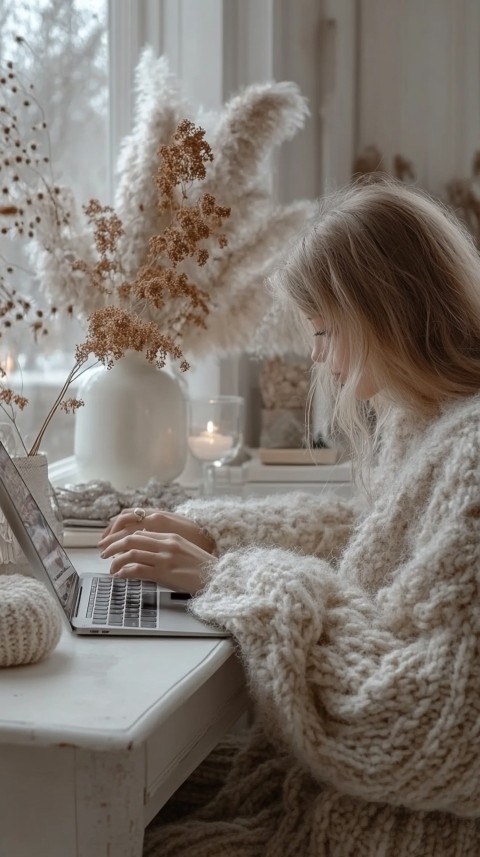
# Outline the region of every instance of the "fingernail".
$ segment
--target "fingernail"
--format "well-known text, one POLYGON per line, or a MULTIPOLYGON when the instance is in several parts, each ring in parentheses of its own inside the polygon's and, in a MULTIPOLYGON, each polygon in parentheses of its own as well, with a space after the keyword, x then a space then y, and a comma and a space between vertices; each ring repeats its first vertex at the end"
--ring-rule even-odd
POLYGON ((101 558, 105 558, 105 552, 102 552, 100 555, 101 558))

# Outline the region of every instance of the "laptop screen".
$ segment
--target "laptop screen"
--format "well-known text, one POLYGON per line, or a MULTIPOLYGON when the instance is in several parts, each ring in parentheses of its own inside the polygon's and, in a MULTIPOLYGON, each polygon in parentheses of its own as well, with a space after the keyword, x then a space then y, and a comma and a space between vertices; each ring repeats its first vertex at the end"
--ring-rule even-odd
POLYGON ((40 562, 52 585, 69 620, 71 620, 74 611, 79 579, 77 573, 55 535, 4 446, 0 440, 0 480, 4 489, 0 495, 0 504, 7 520, 25 554, 31 563, 38 568, 40 562), (3 502, 3 494, 7 495, 16 513, 12 515, 8 502, 3 502))

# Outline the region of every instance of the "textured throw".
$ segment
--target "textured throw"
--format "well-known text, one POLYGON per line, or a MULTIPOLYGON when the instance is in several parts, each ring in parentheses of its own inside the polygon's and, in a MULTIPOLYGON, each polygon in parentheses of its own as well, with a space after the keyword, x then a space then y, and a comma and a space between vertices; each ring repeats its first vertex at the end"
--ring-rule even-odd
POLYGON ((480 397, 444 407, 438 419, 429 422, 396 412, 392 417, 369 501, 299 495, 247 501, 189 501, 178 510, 208 528, 217 541, 218 561, 203 592, 192 601, 193 613, 230 629, 238 643, 255 707, 255 724, 247 735, 231 738, 209 757, 146 830, 146 857, 408 857, 479 857, 480 846, 480 397))
POLYGON ((0 667, 5 667, 33 663, 47 656, 56 646, 60 638, 62 628, 59 609, 43 584, 33 579, 17 574, 0 576, 0 667))
POLYGON ((87 482, 56 489, 56 495, 63 519, 81 519, 107 521, 114 516, 119 514, 123 509, 138 507, 172 510, 181 502, 187 499, 188 495, 182 487, 175 483, 162 483, 152 477, 144 487, 135 489, 117 490, 110 482, 102 480, 94 480, 87 482))

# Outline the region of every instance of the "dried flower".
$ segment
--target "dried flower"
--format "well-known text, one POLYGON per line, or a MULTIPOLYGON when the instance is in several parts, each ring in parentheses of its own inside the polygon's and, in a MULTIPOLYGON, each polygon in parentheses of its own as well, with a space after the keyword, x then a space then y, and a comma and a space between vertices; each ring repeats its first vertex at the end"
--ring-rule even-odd
MULTIPOLYGON (((135 282, 142 266, 146 266, 151 236, 168 236, 170 213, 157 204, 159 188, 152 180, 152 168, 159 146, 169 144, 184 117, 197 117, 195 125, 207 123, 206 132, 215 157, 205 161, 205 179, 196 179, 189 193, 190 205, 204 197, 200 213, 209 216, 212 196, 232 211, 216 236, 205 240, 194 256, 185 258, 179 264, 188 281, 193 281, 209 301, 208 334, 202 324, 185 324, 180 335, 182 350, 194 359, 210 353, 228 354, 257 349, 257 331, 273 300, 264 279, 281 260, 286 246, 315 212, 315 205, 306 199, 287 205, 275 205, 271 179, 271 156, 276 148, 296 134, 308 115, 307 101, 291 82, 253 84, 231 99, 217 115, 205 116, 188 104, 164 57, 156 57, 151 47, 144 48, 135 72, 135 100, 132 132, 123 139, 117 166, 114 208, 125 230, 118 243, 119 257, 128 284, 135 282)), ((77 212, 73 200, 69 200, 70 226, 62 231, 60 249, 47 254, 36 240, 30 243, 39 286, 57 305, 73 302, 77 316, 86 317, 102 304, 102 296, 90 287, 87 274, 77 269, 74 277, 64 258, 68 253, 94 264, 99 260, 84 221, 77 212)), ((156 265, 148 265, 142 276, 142 288, 138 289, 139 312, 170 332, 171 305, 166 297, 141 305, 147 292, 152 298, 160 275, 156 265)), ((289 338, 289 325, 270 317, 260 344, 284 350, 289 338)), ((203 228, 185 212, 187 233, 203 228)), ((172 250, 180 254, 184 236, 176 234, 172 250)), ((181 202, 181 186, 173 194, 174 202, 181 202)), ((179 160, 173 152, 169 157, 170 165, 179 160)), ((164 187, 168 199, 168 175, 164 187)))
MULTIPOLYGON (((40 145, 39 130, 45 136, 48 130, 45 120, 40 127, 32 125, 35 137, 26 141, 21 137, 16 114, 6 100, 1 107, 8 120, 0 125, 0 137, 3 141, 0 170, 4 183, 3 194, 6 201, 0 208, 0 219, 7 233, 31 238, 61 264, 70 278, 80 277, 82 284, 94 298, 94 309, 88 316, 85 340, 75 347, 75 363, 50 409, 29 452, 35 454, 54 415, 59 408, 72 414, 84 403, 79 399, 66 397, 67 391, 94 358, 110 369, 129 349, 143 353, 148 361, 162 368, 169 355, 179 362, 182 372, 189 368, 180 346, 182 331, 190 325, 204 328, 209 308, 209 296, 181 269, 185 260, 192 259, 199 267, 205 265, 211 252, 204 243, 213 239, 221 249, 227 240, 220 230, 231 209, 218 205, 212 193, 197 195, 191 203, 189 196, 193 184, 206 178, 206 164, 214 160, 203 129, 186 120, 180 122, 169 144, 158 147, 159 164, 151 182, 156 191, 158 211, 164 221, 164 227, 148 239, 146 251, 146 261, 128 276, 122 260, 122 241, 126 235, 124 225, 113 208, 91 199, 84 209, 86 225, 92 235, 89 253, 77 256, 68 240, 74 209, 68 192, 48 180, 40 169, 40 164, 49 162, 40 145), (149 312, 161 309, 167 311, 160 323, 145 317, 149 312), (19 152, 17 156, 5 155, 13 149, 19 152), (35 215, 25 214, 34 205, 35 215), (32 186, 32 170, 38 179, 32 186)), ((7 280, 14 267, 6 263, 0 277, 0 321, 4 328, 25 321, 32 312, 31 302, 8 286, 7 280)), ((0 390, 0 407, 15 423, 15 408, 23 409, 28 401, 3 384, 0 390)), ((46 311, 33 307, 33 317, 27 322, 35 338, 48 334, 46 311)), ((60 305, 70 318, 75 310, 75 302, 60 305)), ((24 98, 22 106, 24 119, 32 100, 24 98)), ((56 301, 50 311, 51 316, 59 313, 56 301)), ((12 65, 11 80, 17 77, 12 65)))
POLYGON ((213 159, 211 148, 204 138, 204 130, 185 119, 178 126, 169 145, 161 145, 158 152, 160 162, 153 180, 158 188, 158 210, 169 217, 162 233, 155 234, 149 239, 146 265, 140 266, 134 279, 127 281, 121 260, 121 240, 125 233, 122 223, 112 208, 92 199, 84 211, 92 227, 98 260, 94 265, 78 259, 71 266, 87 276, 90 288, 101 291, 108 306, 94 310, 88 318, 88 330, 86 340, 76 348, 77 365, 82 366, 92 354, 109 368, 129 349, 144 353, 148 361, 164 367, 168 354, 180 362, 181 371, 189 368, 179 344, 185 326, 205 327, 205 318, 209 312, 208 297, 180 268, 185 259, 194 258, 200 266, 209 258, 209 250, 198 244, 212 238, 224 246, 224 236, 218 231, 231 210, 218 205, 212 194, 204 195, 190 205, 189 194, 192 183, 205 177, 205 164, 213 159), (164 309, 168 311, 160 326, 157 322, 144 319, 145 311, 164 309))
MULTIPOLYGON (((168 354, 180 362, 180 369, 189 368, 182 352, 197 355, 207 352, 232 353, 252 344, 272 301, 264 282, 293 234, 303 227, 315 208, 308 200, 281 207, 274 205, 268 159, 275 147, 294 135, 303 125, 309 109, 294 83, 253 84, 228 102, 211 131, 211 147, 202 128, 188 117, 192 114, 164 57, 156 58, 149 47, 142 52, 135 74, 136 99, 133 129, 122 144, 117 167, 118 180, 113 208, 92 199, 81 213, 69 190, 45 179, 45 168, 51 176, 50 160, 43 161, 36 132, 24 145, 8 112, 3 119, 3 135, 10 140, 7 161, 0 172, 0 232, 14 227, 18 234, 30 237, 28 248, 39 286, 51 305, 50 313, 87 319, 86 339, 76 347, 75 363, 31 450, 36 451, 51 417, 58 407, 74 410, 78 406, 64 396, 70 384, 81 374, 92 356, 108 367, 128 349, 142 351, 148 360, 162 366, 168 354), (42 177, 21 200, 17 190, 27 167, 42 177), (155 155, 159 158, 157 173, 151 176, 155 155)), ((270 315, 267 328, 271 340, 289 341, 276 318, 270 315)), ((36 336, 48 329, 44 318, 34 317, 29 307, 31 329, 36 336)), ((25 298, 5 314, 27 312, 25 298)), ((37 123, 38 133, 47 131, 43 122, 37 123)), ((30 100, 30 92, 20 92, 19 97, 30 100)), ((20 114, 31 109, 23 104, 20 114)))
MULTIPOLYGON (((52 236, 68 222, 68 211, 58 205, 59 193, 53 177, 50 165, 48 131, 41 107, 35 97, 34 86, 25 84, 14 63, 10 61, 0 67, 0 179, 2 203, 0 207, 0 234, 18 241, 33 239, 42 223, 42 217, 35 207, 37 200, 46 200, 52 227, 52 236)), ((16 285, 16 280, 33 274, 0 255, 0 335, 22 325, 37 341, 48 334, 48 321, 57 311, 56 307, 44 310, 33 304, 32 299, 21 294, 16 285)), ((3 369, 0 373, 0 408, 14 424, 17 412, 23 410, 28 403, 27 398, 11 389, 3 369)))
MULTIPOLYGON (((126 281, 120 255, 120 243, 124 233, 123 224, 112 208, 92 199, 84 209, 89 224, 92 228, 97 257, 95 264, 80 258, 71 260, 72 270, 85 274, 90 289, 102 295, 106 305, 95 310, 88 316, 86 338, 75 350, 75 363, 60 393, 49 412, 29 453, 37 453, 44 434, 58 407, 72 413, 82 404, 81 400, 63 398, 69 387, 79 376, 92 356, 110 369, 129 349, 143 353, 148 361, 161 369, 169 355, 180 362, 180 369, 185 372, 189 367, 179 344, 179 339, 186 325, 205 327, 205 316, 209 313, 208 296, 178 268, 186 258, 194 258, 200 264, 208 259, 209 251, 199 243, 215 236, 219 245, 225 246, 226 238, 218 232, 231 210, 218 205, 212 194, 202 196, 192 205, 188 204, 190 184, 205 176, 205 162, 213 159, 211 148, 204 138, 204 131, 185 120, 178 127, 169 146, 161 146, 159 150, 160 163, 153 179, 159 190, 158 209, 169 215, 169 221, 163 232, 150 238, 146 265, 140 267, 133 281, 126 281), (168 322, 161 327, 156 322, 142 318, 144 308, 168 307, 168 322)), ((38 314, 33 327, 43 324, 42 316, 38 314)))

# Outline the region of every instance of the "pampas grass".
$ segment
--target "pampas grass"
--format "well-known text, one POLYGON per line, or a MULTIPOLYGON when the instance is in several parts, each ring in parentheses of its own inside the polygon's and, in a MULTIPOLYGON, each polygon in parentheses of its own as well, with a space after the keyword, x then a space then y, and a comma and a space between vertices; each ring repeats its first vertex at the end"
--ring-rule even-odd
MULTIPOLYGON (((186 327, 179 344, 192 360, 208 353, 225 355, 258 348, 258 328, 270 311, 272 297, 264 279, 277 264, 292 236, 301 231, 313 212, 312 203, 306 200, 283 206, 276 206, 272 192, 272 155, 282 143, 293 137, 304 124, 308 114, 307 102, 293 82, 255 84, 236 94, 218 114, 206 116, 187 102, 164 57, 156 58, 148 46, 142 53, 135 73, 135 107, 132 131, 123 141, 118 158, 114 210, 123 223, 124 232, 120 244, 121 266, 126 277, 134 276, 147 257, 149 240, 153 234, 162 232, 162 215, 157 206, 157 189, 153 180, 159 146, 168 144, 175 127, 182 118, 188 118, 197 125, 206 117, 212 127, 206 131, 215 158, 208 167, 205 179, 190 189, 189 197, 212 193, 222 205, 231 207, 231 215, 223 227, 229 246, 220 253, 213 242, 206 245, 211 256, 201 268, 192 259, 185 262, 184 269, 188 277, 210 297, 210 309, 206 331, 186 327)), ((77 315, 86 318, 98 305, 98 294, 88 287, 80 272, 72 272, 69 262, 71 258, 93 259, 93 239, 88 234, 71 198, 67 201, 69 226, 52 240, 45 234, 32 242, 31 251, 41 289, 59 305, 73 304, 77 315)), ((278 313, 273 315, 263 342, 263 350, 271 354, 293 349, 294 337, 289 341, 288 330, 278 313)), ((162 327, 162 310, 154 311, 145 309, 145 320, 153 320, 162 327)))

